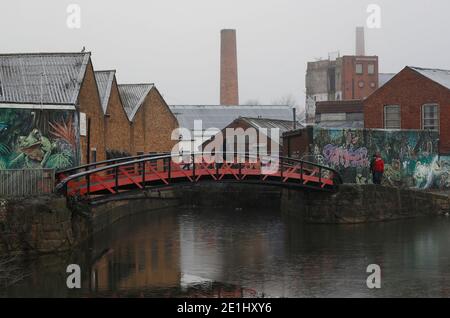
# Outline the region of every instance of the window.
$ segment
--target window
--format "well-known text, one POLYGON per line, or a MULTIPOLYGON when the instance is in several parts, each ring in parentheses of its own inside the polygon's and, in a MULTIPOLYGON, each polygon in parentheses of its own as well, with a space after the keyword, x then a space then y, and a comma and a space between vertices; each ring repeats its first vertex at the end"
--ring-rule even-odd
POLYGON ((95 148, 91 148, 91 158, 93 163, 97 162, 97 149, 95 148))
POLYGON ((356 63, 356 74, 363 74, 363 64, 358 63, 357 65, 356 63))
POLYGON ((439 108, 437 104, 426 104, 422 106, 422 128, 426 130, 433 130, 438 131, 439 129, 439 108))
POLYGON ((399 105, 387 105, 389 106, 384 106, 384 128, 389 129, 399 129, 401 128, 401 124, 400 107, 399 105))
POLYGON ((373 64, 368 64, 368 74, 374 74, 375 72, 375 65, 373 64))

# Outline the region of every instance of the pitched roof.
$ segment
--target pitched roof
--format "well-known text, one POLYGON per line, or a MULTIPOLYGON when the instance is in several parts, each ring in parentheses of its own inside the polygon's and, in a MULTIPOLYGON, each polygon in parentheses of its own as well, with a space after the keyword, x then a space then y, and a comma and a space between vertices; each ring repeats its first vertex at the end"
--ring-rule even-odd
POLYGON ((450 89, 450 70, 437 69, 433 69, 416 67, 409 66, 409 68, 432 80, 433 81, 447 88, 448 89, 450 89))
POLYGON ((122 84, 118 86, 119 92, 124 108, 129 120, 132 121, 147 95, 154 86, 154 84, 122 84))
POLYGON ((56 104, 76 104, 81 86, 90 57, 90 53, 31 53, 27 54, 0 54, 0 103, 56 104))
MULTIPOLYGON (((260 128, 271 129, 278 128, 280 132, 280 134, 293 129, 294 127, 292 119, 290 120, 282 120, 276 119, 260 118, 240 117, 239 119, 243 120, 256 129, 262 129, 260 128)), ((302 126, 301 124, 297 122, 296 125, 297 128, 301 128, 302 126)))
POLYGON ((285 105, 268 105, 264 106, 260 105, 241 105, 237 106, 205 105, 169 105, 170 109, 177 119, 180 127, 186 128, 190 130, 194 130, 194 120, 202 120, 203 129, 214 128, 221 130, 234 120, 240 117, 260 118, 286 120, 292 120, 292 107, 285 105))
POLYGON ((379 73, 378 87, 380 87, 384 85, 385 84, 397 74, 394 73, 379 73))
POLYGON ((103 111, 104 114, 106 114, 108 104, 111 92, 113 82, 115 74, 115 70, 109 70, 107 71, 95 71, 95 76, 98 88, 100 98, 103 111))

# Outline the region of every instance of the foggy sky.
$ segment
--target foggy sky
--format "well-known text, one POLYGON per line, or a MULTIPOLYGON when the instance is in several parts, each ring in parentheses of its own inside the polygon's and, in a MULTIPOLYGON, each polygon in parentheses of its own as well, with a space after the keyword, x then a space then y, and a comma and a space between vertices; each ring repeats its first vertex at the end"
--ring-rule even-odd
POLYGON ((263 0, 124 0, 0 0, 0 53, 27 52, 80 51, 84 45, 91 53, 96 70, 116 69, 119 83, 154 82, 169 104, 219 104, 219 68, 220 28, 235 28, 237 32, 240 103, 255 99, 266 105, 290 93, 302 107, 304 100, 306 63, 320 57, 327 58, 329 52, 340 51, 341 55, 354 53, 355 26, 364 25, 368 15, 366 9, 368 4, 375 3, 381 6, 382 29, 366 29, 366 54, 380 56, 380 72, 397 72, 407 65, 450 69, 450 23, 448 19, 450 0, 263 0), (81 6, 81 29, 73 30, 66 27, 66 7, 74 2, 81 6))

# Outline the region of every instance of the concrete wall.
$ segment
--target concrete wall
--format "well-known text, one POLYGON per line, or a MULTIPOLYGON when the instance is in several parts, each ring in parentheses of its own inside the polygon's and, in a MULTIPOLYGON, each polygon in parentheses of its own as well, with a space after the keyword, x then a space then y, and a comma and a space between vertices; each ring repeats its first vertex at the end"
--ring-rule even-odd
POLYGON ((435 132, 419 130, 413 131, 397 131, 358 129, 328 129, 314 128, 313 135, 313 146, 311 150, 316 161, 338 170, 341 174, 345 183, 371 183, 370 162, 373 155, 379 151, 385 162, 385 171, 383 184, 387 185, 403 187, 428 188, 433 187, 432 171, 435 170, 438 148, 437 144, 438 134, 435 132))
POLYGON ((301 191, 289 189, 283 189, 282 196, 282 211, 287 214, 298 218, 308 223, 363 223, 385 221, 426 216, 435 216, 449 212, 449 198, 445 195, 440 195, 414 190, 372 185, 342 185, 336 193, 301 191))

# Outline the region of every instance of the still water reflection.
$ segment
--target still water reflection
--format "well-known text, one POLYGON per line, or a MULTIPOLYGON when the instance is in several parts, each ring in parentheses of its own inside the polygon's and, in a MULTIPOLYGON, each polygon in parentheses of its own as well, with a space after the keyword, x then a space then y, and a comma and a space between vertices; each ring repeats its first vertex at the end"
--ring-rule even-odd
POLYGON ((48 256, 22 264, 31 274, 28 278, 3 291, 3 296, 16 297, 28 296, 63 297, 249 297, 377 297, 396 296, 405 297, 422 296, 450 297, 450 218, 408 220, 385 223, 360 225, 305 225, 284 217, 277 211, 251 210, 211 210, 170 209, 138 215, 122 220, 95 237, 89 244, 70 256, 48 256), (66 286, 66 266, 71 263, 80 264, 82 272, 82 290, 68 290, 66 286), (373 263, 382 266, 382 288, 377 291, 366 288, 366 267, 373 263))

